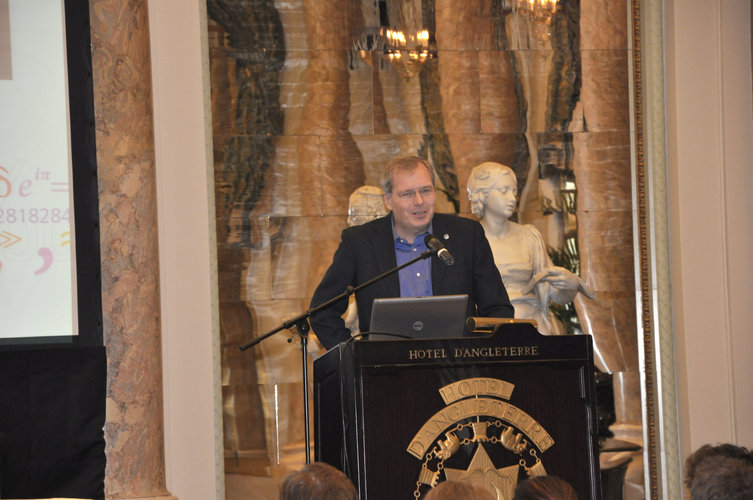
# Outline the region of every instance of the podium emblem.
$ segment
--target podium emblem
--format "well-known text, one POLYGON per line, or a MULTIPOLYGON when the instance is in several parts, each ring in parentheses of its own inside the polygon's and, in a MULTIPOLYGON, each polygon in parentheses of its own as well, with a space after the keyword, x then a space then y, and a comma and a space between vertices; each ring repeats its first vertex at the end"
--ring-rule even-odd
POLYGON ((546 475, 546 470, 540 456, 554 444, 553 438, 536 420, 524 411, 508 402, 515 387, 510 383, 496 378, 467 378, 442 387, 439 392, 446 406, 428 419, 414 436, 406 451, 422 462, 417 478, 414 496, 417 500, 427 489, 436 486, 444 474, 444 480, 468 481, 484 487, 495 494, 498 500, 511 500, 521 469, 529 477, 546 475), (503 463, 495 464, 490 455, 491 451, 493 456, 510 457, 503 463))

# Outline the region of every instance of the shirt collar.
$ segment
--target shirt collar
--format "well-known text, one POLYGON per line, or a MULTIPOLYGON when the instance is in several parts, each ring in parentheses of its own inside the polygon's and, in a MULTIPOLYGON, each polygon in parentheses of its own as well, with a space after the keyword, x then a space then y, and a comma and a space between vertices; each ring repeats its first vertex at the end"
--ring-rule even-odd
MULTIPOLYGON (((423 242, 423 240, 427 234, 431 234, 433 230, 433 219, 429 225, 427 229, 424 233, 419 234, 414 241, 414 245, 418 241, 423 242)), ((397 233, 395 227, 394 216, 390 212, 391 230, 392 228, 393 241, 403 240, 397 233)))

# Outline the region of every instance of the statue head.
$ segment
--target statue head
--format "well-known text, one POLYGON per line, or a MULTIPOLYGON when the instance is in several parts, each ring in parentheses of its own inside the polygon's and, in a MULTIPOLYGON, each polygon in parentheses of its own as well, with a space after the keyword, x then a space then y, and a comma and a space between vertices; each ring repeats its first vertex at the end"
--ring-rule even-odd
POLYGON ((383 199, 383 190, 375 186, 361 186, 354 191, 349 197, 348 220, 348 225, 351 226, 359 225, 387 214, 383 199))
POLYGON ((484 216, 488 197, 490 192, 503 182, 511 180, 513 185, 517 187, 517 179, 513 170, 508 166, 494 162, 483 162, 472 169, 467 185, 467 192, 471 205, 471 210, 473 214, 480 218, 484 216))

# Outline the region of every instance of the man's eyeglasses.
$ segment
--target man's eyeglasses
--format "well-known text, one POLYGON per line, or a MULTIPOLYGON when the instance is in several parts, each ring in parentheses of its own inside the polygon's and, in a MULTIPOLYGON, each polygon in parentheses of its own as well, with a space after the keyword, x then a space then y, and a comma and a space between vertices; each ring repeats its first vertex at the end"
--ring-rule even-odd
POLYGON ((403 191, 396 194, 400 199, 407 202, 411 201, 415 198, 417 194, 424 198, 428 197, 434 194, 435 190, 433 186, 428 186, 422 188, 418 190, 403 191))

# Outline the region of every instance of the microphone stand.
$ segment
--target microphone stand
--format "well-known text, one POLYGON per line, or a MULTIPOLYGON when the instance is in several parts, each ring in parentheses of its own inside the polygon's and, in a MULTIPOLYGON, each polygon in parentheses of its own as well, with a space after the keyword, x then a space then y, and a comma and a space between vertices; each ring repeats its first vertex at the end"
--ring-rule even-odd
MULTIPOLYGON (((253 340, 239 346, 240 350, 244 351, 268 338, 282 330, 294 328, 301 340, 303 387, 305 435, 305 463, 310 464, 310 427, 308 385, 307 350, 308 333, 310 329, 309 319, 311 315, 334 304, 339 301, 347 298, 354 293, 420 260, 427 258, 436 253, 436 250, 426 250, 415 258, 407 262, 373 278, 355 287, 351 286, 346 287, 345 291, 315 307, 311 308, 300 314, 284 322, 276 328, 253 340)), ((289 338, 288 342, 293 341, 289 338)))

